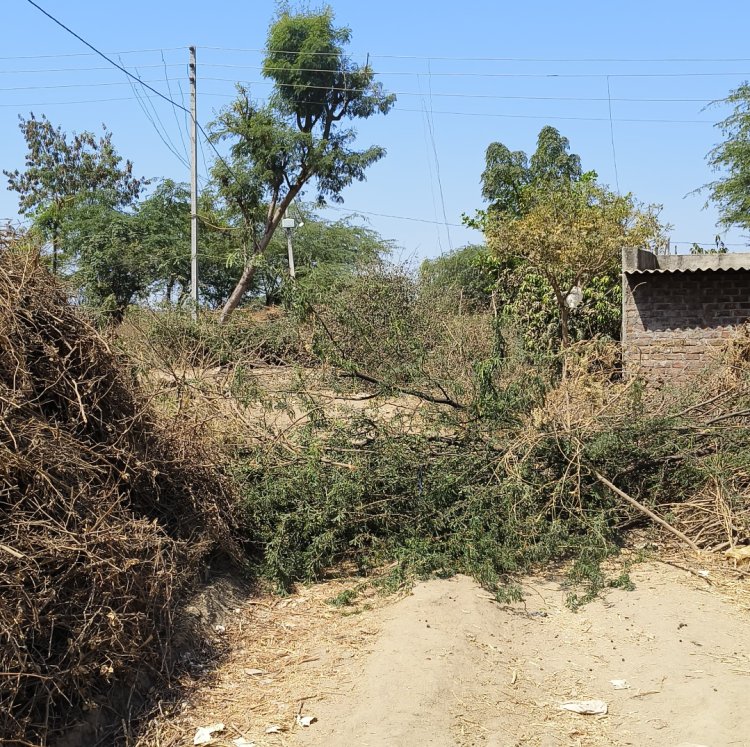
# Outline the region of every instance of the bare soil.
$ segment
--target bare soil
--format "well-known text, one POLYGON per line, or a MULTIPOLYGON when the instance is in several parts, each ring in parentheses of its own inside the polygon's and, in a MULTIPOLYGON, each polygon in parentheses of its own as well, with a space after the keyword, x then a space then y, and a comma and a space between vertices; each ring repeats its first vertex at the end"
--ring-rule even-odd
POLYGON ((439 745, 512 747, 519 744, 552 747, 573 745, 750 746, 750 587, 745 573, 716 562, 710 569, 703 560, 682 558, 674 565, 661 562, 639 565, 631 572, 635 591, 613 589, 575 613, 565 605, 567 590, 554 578, 534 578, 525 583, 526 602, 502 606, 468 577, 423 582, 399 598, 384 599, 367 590, 359 595, 354 606, 338 608, 328 602, 354 583, 340 581, 303 588, 287 599, 249 599, 230 612, 218 633, 232 646, 230 655, 213 674, 204 678, 173 714, 152 721, 141 744, 190 745, 198 727, 221 721, 225 727, 212 744, 230 747, 241 737, 255 744, 321 747, 439 745), (563 702, 593 699, 607 702, 607 715, 579 715, 560 709, 563 702), (309 727, 299 726, 296 715, 316 717, 309 727), (626 689, 616 689, 611 680, 625 680, 626 689))

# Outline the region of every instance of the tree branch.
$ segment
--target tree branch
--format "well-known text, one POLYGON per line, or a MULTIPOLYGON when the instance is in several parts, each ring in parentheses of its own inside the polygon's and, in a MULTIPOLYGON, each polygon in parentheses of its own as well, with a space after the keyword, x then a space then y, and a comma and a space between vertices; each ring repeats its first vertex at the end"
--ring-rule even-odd
POLYGON ((687 544, 693 550, 699 554, 700 548, 683 533, 668 523, 648 508, 634 499, 596 471, 594 471, 594 477, 599 481, 626 501, 632 506, 687 544))

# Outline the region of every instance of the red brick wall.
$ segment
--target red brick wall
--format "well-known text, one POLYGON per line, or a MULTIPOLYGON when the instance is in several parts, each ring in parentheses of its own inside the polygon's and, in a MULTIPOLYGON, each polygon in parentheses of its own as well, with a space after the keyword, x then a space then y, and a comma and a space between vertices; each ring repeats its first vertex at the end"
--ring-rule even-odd
POLYGON ((719 358, 728 341, 750 318, 750 270, 701 270, 692 272, 628 273, 623 278, 623 354, 626 373, 639 373, 649 380, 684 380, 704 370, 719 358))

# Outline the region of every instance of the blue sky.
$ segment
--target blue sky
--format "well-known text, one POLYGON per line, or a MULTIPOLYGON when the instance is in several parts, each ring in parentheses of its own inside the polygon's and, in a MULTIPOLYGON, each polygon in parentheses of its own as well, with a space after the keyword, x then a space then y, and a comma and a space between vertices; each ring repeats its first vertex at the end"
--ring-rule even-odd
MULTIPOLYGON (((705 196, 688 194, 713 178, 704 157, 721 136, 713 124, 727 113, 721 106, 702 111, 707 102, 721 98, 750 76, 750 49, 747 45, 750 5, 744 2, 685 3, 668 2, 453 2, 333 0, 337 22, 353 28, 352 53, 363 62, 369 57, 385 87, 399 95, 395 111, 358 125, 361 143, 385 145, 389 155, 370 170, 367 181, 346 189, 344 211, 328 211, 330 218, 361 210, 372 227, 401 246, 405 257, 426 258, 482 237, 460 225, 462 215, 482 206, 479 181, 487 145, 497 139, 513 149, 533 150, 539 128, 550 123, 567 136, 587 169, 596 169, 602 181, 647 203, 661 203, 677 250, 686 250, 690 242, 711 243, 716 232, 716 210, 703 208, 705 196)), ((0 167, 21 168, 25 149, 17 124, 18 114, 43 113, 68 131, 95 130, 106 122, 121 153, 134 161, 137 173, 186 181, 189 172, 161 139, 185 157, 185 116, 157 98, 137 99, 124 74, 110 67, 23 0, 5 0, 0 71, 0 167)), ((276 5, 270 0, 193 2, 130 0, 124 3, 78 0, 38 0, 43 7, 106 52, 176 101, 187 101, 187 45, 198 46, 199 118, 205 124, 232 96, 234 80, 248 81, 257 99, 269 93, 259 71, 267 27, 276 5)), ((16 194, 0 190, 0 218, 15 216, 16 194)), ((739 230, 722 233, 735 251, 748 242, 739 230)))

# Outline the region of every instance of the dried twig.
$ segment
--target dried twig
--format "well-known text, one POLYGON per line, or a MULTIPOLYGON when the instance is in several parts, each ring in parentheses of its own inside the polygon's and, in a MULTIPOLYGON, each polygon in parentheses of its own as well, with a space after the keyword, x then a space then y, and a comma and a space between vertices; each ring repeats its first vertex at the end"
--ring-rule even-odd
POLYGON ((696 553, 700 553, 700 548, 683 533, 671 525, 648 508, 631 497, 598 472, 594 472, 594 476, 602 483, 635 508, 691 547, 696 553))

